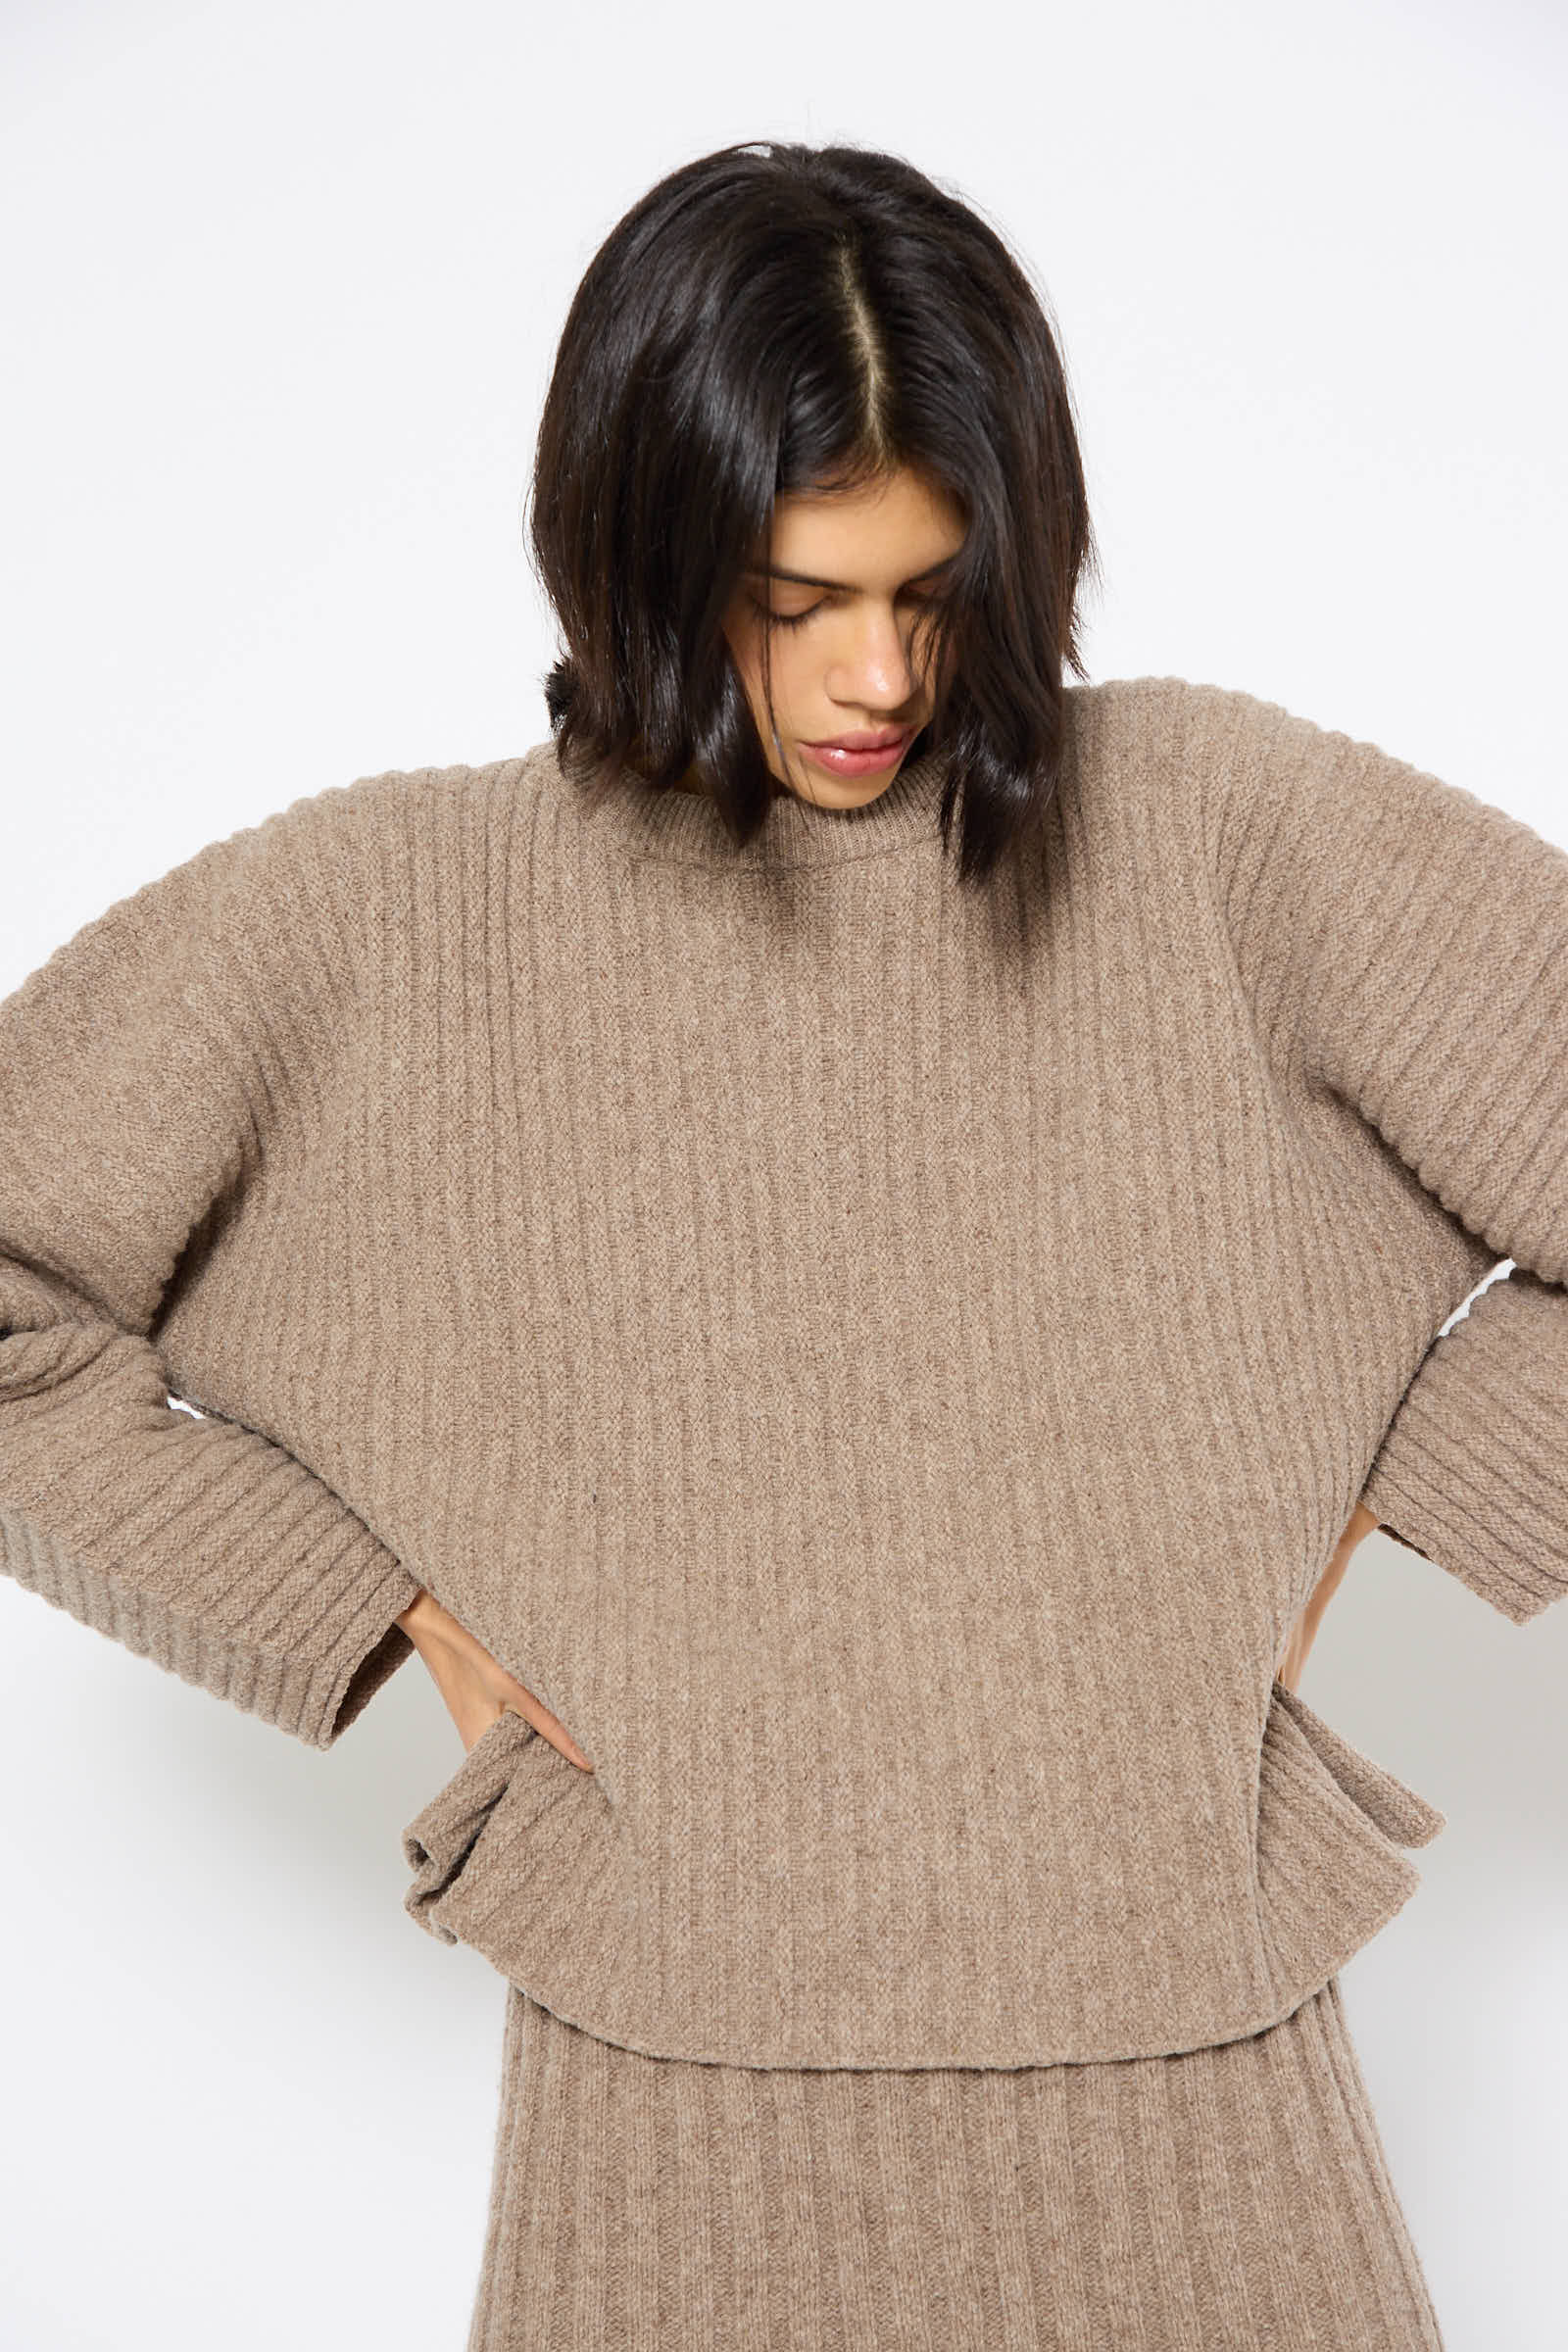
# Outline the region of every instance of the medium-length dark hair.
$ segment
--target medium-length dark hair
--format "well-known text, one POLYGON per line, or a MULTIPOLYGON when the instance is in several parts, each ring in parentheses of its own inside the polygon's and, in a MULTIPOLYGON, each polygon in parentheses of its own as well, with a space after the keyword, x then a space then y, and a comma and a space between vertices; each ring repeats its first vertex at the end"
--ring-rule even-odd
MULTIPOLYGON (((776 785, 721 626, 744 567, 765 556, 776 498, 860 486, 906 466, 948 492, 965 518, 960 561, 920 612, 916 669, 930 658, 935 708, 906 760, 939 748, 948 755, 940 817, 944 851, 960 808, 959 880, 979 879, 1054 797, 1065 734, 1064 666, 1083 679, 1076 608, 1082 574, 1101 580, 1065 368, 1031 276, 991 224, 901 157, 858 146, 745 141, 674 169, 625 213, 594 255, 568 309, 544 404, 529 496, 530 558, 556 614, 564 647, 544 685, 562 771, 586 782, 597 768, 630 769, 651 789, 670 789, 695 763, 741 847, 762 826, 776 785)), ((776 740, 765 622, 762 693, 776 740)))

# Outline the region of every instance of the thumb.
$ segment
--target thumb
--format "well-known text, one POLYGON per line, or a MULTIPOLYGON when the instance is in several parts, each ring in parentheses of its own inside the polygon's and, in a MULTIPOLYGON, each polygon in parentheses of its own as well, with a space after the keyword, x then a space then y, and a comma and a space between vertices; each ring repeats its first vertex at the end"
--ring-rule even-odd
POLYGON ((535 1730, 578 1768, 591 1772, 594 1768, 557 1716, 526 1688, 502 1670, 503 1689, 497 1694, 500 1711, 519 1713, 535 1730))

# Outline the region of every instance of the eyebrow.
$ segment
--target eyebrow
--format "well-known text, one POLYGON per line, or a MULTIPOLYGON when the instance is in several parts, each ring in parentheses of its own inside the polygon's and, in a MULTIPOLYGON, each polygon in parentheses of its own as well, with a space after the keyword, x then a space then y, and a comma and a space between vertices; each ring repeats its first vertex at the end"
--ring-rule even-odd
MULTIPOLYGON (((817 586, 829 589, 853 592, 857 584, 801 573, 767 564, 746 566, 747 576, 772 579, 797 584, 817 586)), ((957 562, 960 550, 911 575, 911 579, 923 579, 951 569, 957 562)))

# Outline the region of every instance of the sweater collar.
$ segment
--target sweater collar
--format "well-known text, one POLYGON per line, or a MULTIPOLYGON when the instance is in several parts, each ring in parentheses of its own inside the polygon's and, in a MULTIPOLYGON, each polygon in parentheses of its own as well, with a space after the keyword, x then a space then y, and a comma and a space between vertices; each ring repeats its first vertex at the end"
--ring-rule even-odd
POLYGON ((773 795, 761 831, 743 849, 737 847, 712 800, 676 788, 654 788, 629 771, 596 775, 589 786, 573 787, 562 772, 568 796, 587 823, 601 827, 603 839, 615 838, 631 858, 766 870, 844 863, 897 850, 937 834, 946 756, 930 748, 902 766, 878 797, 857 808, 835 809, 808 803, 791 790, 773 795))

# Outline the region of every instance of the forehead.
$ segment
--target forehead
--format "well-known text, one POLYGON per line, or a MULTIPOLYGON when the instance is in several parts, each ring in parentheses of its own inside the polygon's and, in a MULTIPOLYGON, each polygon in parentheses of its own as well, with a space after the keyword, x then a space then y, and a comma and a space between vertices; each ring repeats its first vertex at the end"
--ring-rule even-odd
POLYGON ((955 556, 964 540, 964 516, 958 503, 940 486, 906 468, 855 491, 788 494, 775 501, 766 548, 755 550, 749 570, 760 576, 796 573, 821 585, 896 585, 929 571, 955 556))

